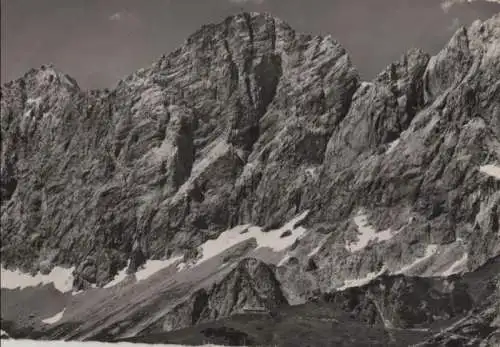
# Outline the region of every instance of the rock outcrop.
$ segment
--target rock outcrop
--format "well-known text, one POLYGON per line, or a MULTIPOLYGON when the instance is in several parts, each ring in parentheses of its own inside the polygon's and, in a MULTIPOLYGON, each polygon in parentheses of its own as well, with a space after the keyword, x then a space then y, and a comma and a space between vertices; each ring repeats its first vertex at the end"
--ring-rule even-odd
POLYGON ((286 299, 281 291, 280 284, 276 279, 273 271, 268 265, 255 259, 248 258, 243 260, 219 283, 215 283, 208 291, 203 289, 195 292, 190 299, 177 306, 166 315, 161 331, 169 331, 187 327, 203 322, 212 321, 239 313, 260 311, 270 313, 279 309, 288 304, 286 299))

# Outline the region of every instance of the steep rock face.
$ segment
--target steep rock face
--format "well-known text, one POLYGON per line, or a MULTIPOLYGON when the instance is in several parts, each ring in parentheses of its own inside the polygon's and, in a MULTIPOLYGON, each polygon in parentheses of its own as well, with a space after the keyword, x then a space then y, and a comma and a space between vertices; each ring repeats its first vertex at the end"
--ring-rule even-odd
POLYGON ((380 146, 387 145, 398 139, 401 133, 406 130, 418 111, 422 109, 423 103, 423 86, 422 77, 429 59, 428 55, 418 50, 412 50, 403 56, 400 61, 390 65, 374 82, 362 84, 355 94, 347 116, 333 134, 328 145, 325 169, 334 172, 351 167, 355 163, 380 150, 380 146))
MULTIPOLYGON (((392 137, 388 134, 385 143, 395 140, 394 149, 378 155, 372 151, 384 141, 373 142, 365 157, 357 155, 358 163, 349 166, 346 171, 338 172, 334 177, 349 179, 349 187, 352 191, 347 202, 339 199, 342 204, 329 204, 330 209, 323 209, 325 218, 341 217, 355 205, 372 209, 396 207, 400 209, 410 205, 416 220, 422 218, 430 225, 429 235, 443 233, 447 224, 458 226, 457 236, 471 230, 461 224, 468 224, 469 228, 474 224, 474 220, 479 211, 470 208, 474 195, 468 192, 479 191, 489 198, 484 197, 484 210, 494 210, 498 200, 498 180, 481 174, 477 170, 479 166, 490 162, 498 164, 498 122, 500 115, 497 95, 499 83, 492 84, 490 79, 499 74, 498 62, 484 58, 493 55, 494 48, 498 43, 498 17, 483 28, 494 43, 484 44, 476 55, 471 56, 470 70, 456 69, 468 76, 454 81, 434 100, 427 99, 427 107, 423 108, 421 81, 416 88, 417 109, 422 109, 411 123, 403 121, 399 132, 394 130, 392 137), (467 95, 478 101, 467 99, 467 95), (334 207, 342 207, 333 211, 334 207)), ((360 104, 375 107, 377 111, 354 112, 346 117, 340 128, 351 128, 352 119, 357 117, 363 119, 374 113, 382 114, 385 121, 411 118, 412 114, 404 110, 401 116, 391 116, 383 102, 377 104, 367 87, 358 89, 359 94, 368 93, 367 101, 360 104)), ((434 71, 437 58, 433 57, 424 73, 424 82, 444 83, 447 77, 434 71)), ((498 225, 480 225, 474 235, 498 232, 498 225)), ((453 52, 464 49, 456 44, 456 36, 438 57, 449 51, 453 52)), ((332 176, 324 175, 331 191, 339 195, 339 184, 331 184, 332 176)), ((421 78, 426 59, 422 57, 417 64, 417 77, 421 78)), ((373 127, 361 133, 375 136, 380 128, 373 127)), ((498 220, 498 215, 494 212, 488 219, 498 220)), ((452 54, 441 60, 454 61, 452 54)), ((480 44, 471 37, 471 46, 480 44)), ((342 146, 331 144, 332 151, 342 146)), ((388 227, 387 222, 382 220, 381 227, 388 227)), ((335 135, 331 140, 340 141, 335 135)), ((396 81, 396 86, 405 83, 396 81)), ((377 123, 377 119, 372 119, 372 124, 377 123)), ((388 125, 380 129, 389 130, 388 125)), ((391 220, 395 225, 399 220, 391 220)))
POLYGON ((81 92, 75 87, 69 91, 55 82, 39 82, 48 73, 57 80, 64 77, 50 68, 34 71, 2 88, 2 160, 3 214, 2 250, 5 265, 36 270, 39 263, 44 261, 67 265, 80 263, 90 256, 95 267, 91 282, 103 284, 122 266, 135 250, 147 258, 170 256, 171 252, 193 247, 206 239, 208 231, 220 231, 233 224, 250 221, 265 224, 294 213, 301 207, 294 202, 305 178, 305 167, 320 164, 332 129, 345 115, 358 82, 345 51, 332 39, 297 34, 284 23, 267 15, 243 14, 229 18, 221 24, 207 26, 188 39, 182 48, 124 80, 111 92, 101 91, 81 92), (42 94, 52 98, 64 95, 54 109, 51 103, 41 102, 43 109, 39 110, 32 100, 42 94), (25 131, 27 119, 33 128, 28 139, 19 138, 25 131), (49 130, 38 125, 53 119, 49 130), (19 252, 26 247, 30 254, 19 252))
POLYGON ((281 270, 280 280, 287 281, 294 292, 306 292, 296 286, 297 271, 302 271, 309 285, 324 290, 340 285, 347 278, 362 278, 387 266, 390 271, 418 275, 441 274, 462 256, 467 269, 473 269, 499 253, 499 222, 500 182, 498 178, 481 172, 480 167, 489 164, 498 166, 500 161, 500 144, 498 134, 500 115, 498 52, 500 16, 483 23, 477 21, 471 28, 458 31, 447 46, 436 56, 430 58, 418 51, 410 51, 371 83, 363 83, 355 94, 348 114, 339 124, 329 142, 317 188, 309 190, 302 201, 319 201, 318 209, 309 223, 313 230, 321 230, 319 248, 312 256, 306 251, 297 250, 293 255, 299 259, 300 266, 281 270), (349 248, 344 245, 363 238, 363 223, 372 229, 371 241, 362 247, 349 248), (318 268, 313 279, 305 272, 312 257, 318 268), (362 215, 365 220, 361 224, 355 221, 362 215), (385 231, 379 237, 374 233, 385 231))

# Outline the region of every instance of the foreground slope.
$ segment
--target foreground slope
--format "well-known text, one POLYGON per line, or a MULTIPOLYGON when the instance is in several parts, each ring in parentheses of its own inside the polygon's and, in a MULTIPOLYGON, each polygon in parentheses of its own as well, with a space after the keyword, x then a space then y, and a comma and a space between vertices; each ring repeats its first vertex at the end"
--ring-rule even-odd
POLYGON ((162 342, 192 344, 207 342, 234 345, 315 346, 407 346, 415 344, 422 346, 452 346, 453 340, 457 346, 485 346, 494 345, 499 332, 500 305, 500 257, 496 257, 477 270, 462 276, 454 276, 444 279, 384 275, 364 286, 327 294, 305 304, 281 309, 273 315, 259 314, 243 314, 171 332, 143 334, 127 340, 134 342, 158 343, 162 342))
MULTIPOLYGON (((287 24, 268 15, 244 13, 200 29, 177 50, 120 82, 113 90, 82 91, 72 78, 49 66, 27 72, 22 78, 3 85, 1 93, 2 319, 22 336, 30 326, 31 334, 80 339, 128 337, 183 328, 240 313, 248 309, 287 310, 288 305, 303 304, 311 296, 364 285, 379 276, 451 276, 478 269, 500 254, 499 211, 500 193, 500 15, 459 30, 439 54, 432 57, 418 50, 410 50, 372 81, 362 83, 345 50, 331 38, 297 34, 287 24)), ((414 329, 423 323, 421 315, 408 320, 386 314, 378 322, 383 329, 414 329)), ((424 323, 433 324, 469 312, 467 304, 450 313, 446 299, 424 323)), ((378 315, 392 309, 384 292, 373 309, 378 315)), ((425 312, 417 302, 409 302, 412 312, 425 312)))

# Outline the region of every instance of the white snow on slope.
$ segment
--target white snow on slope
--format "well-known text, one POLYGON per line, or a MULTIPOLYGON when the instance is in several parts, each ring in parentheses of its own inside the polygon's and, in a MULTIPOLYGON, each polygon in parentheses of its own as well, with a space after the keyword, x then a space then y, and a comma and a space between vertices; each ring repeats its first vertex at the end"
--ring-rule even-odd
POLYGON ((184 256, 179 256, 164 260, 148 260, 135 274, 137 281, 141 281, 146 279, 158 272, 172 265, 181 260, 184 256))
POLYGON ((317 254, 321 248, 322 246, 321 244, 319 245, 312 250, 308 255, 308 257, 311 257, 317 254))
POLYGON ((288 254, 284 256, 277 265, 277 267, 280 267, 284 265, 290 260, 291 256, 288 254))
POLYGON ((359 214, 353 219, 360 233, 358 236, 358 241, 349 243, 346 244, 346 249, 352 252, 358 251, 363 249, 367 246, 370 241, 382 242, 391 239, 393 236, 392 231, 389 229, 377 233, 375 229, 368 223, 367 216, 364 214, 359 214))
POLYGON ((466 268, 467 263, 468 259, 468 254, 464 253, 462 257, 452 264, 447 270, 442 273, 442 276, 447 277, 461 272, 465 270, 466 268))
POLYGON ((416 259, 414 262, 401 268, 401 269, 395 272, 394 274, 405 274, 431 257, 436 253, 438 249, 438 245, 434 244, 429 244, 431 245, 427 245, 424 256, 416 259))
POLYGON ((343 285, 340 287, 336 288, 337 291, 342 291, 352 287, 359 287, 369 283, 373 280, 380 276, 385 272, 387 271, 387 267, 384 266, 379 272, 371 272, 366 275, 366 277, 362 278, 347 280, 345 280, 343 285))
POLYGON ((57 267, 53 268, 49 274, 45 275, 41 274, 40 272, 33 276, 27 273, 24 273, 18 270, 14 271, 8 270, 2 267, 0 275, 1 288, 14 289, 20 288, 20 289, 53 283, 56 289, 63 293, 68 292, 72 290, 73 278, 72 274, 75 268, 74 267, 67 269, 68 268, 57 267))
POLYGON ((43 323, 50 324, 54 324, 61 320, 63 316, 66 309, 63 309, 62 311, 53 316, 42 320, 43 323))
POLYGON ((127 274, 127 268, 128 268, 130 264, 130 259, 127 263, 127 266, 121 270, 114 276, 113 280, 106 284, 103 288, 110 288, 117 285, 126 279, 128 275, 127 274))
POLYGON ((388 154, 394 151, 394 150, 398 145, 400 143, 400 139, 399 138, 395 140, 390 143, 389 144, 389 145, 386 151, 386 154, 388 154))
POLYGON ((5 332, 5 331, 0 329, 0 336, 5 336, 10 337, 10 335, 5 332))
MULTIPOLYGON (((140 267, 135 273, 135 277, 137 281, 141 281, 146 279, 150 277, 156 273, 174 264, 179 261, 184 257, 178 256, 165 260, 147 260, 145 264, 140 267)), ((113 280, 104 286, 104 288, 110 288, 116 286, 122 282, 128 277, 127 273, 127 269, 130 263, 129 259, 127 266, 116 274, 113 280)))
MULTIPOLYGON (((168 344, 157 344, 131 343, 127 343, 123 342, 117 343, 113 343, 95 342, 91 341, 87 342, 73 341, 52 341, 30 340, 16 340, 8 339, 6 340, 2 340, 2 347, 186 347, 186 345, 168 344)), ((203 345, 199 347, 223 347, 216 345, 203 345)))
MULTIPOLYGON (((276 252, 283 251, 294 243, 296 239, 301 238, 306 232, 306 228, 293 226, 307 217, 309 211, 305 211, 291 220, 282 227, 278 229, 265 232, 259 227, 255 226, 245 225, 237 226, 224 232, 215 240, 209 240, 200 246, 202 257, 198 259, 195 266, 207 260, 244 241, 254 238, 257 242, 257 248, 266 247, 270 248, 276 252), (287 237, 281 238, 282 233, 290 229, 292 234, 287 237)), ((186 265, 181 264, 181 268, 186 265)))
POLYGON ((480 167, 479 171, 490 176, 494 177, 499 180, 500 180, 500 168, 499 166, 491 165, 486 165, 480 167))
POLYGON ((327 237, 326 237, 322 239, 317 246, 308 253, 308 257, 312 257, 316 255, 326 243, 327 242, 329 238, 327 237))

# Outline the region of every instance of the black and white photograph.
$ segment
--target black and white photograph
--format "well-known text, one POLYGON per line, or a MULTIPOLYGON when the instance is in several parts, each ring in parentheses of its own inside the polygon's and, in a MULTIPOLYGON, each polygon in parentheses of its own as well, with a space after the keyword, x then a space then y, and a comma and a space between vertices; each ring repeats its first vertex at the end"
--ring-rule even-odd
POLYGON ((2 347, 443 347, 500 347, 500 0, 1 0, 0 179, 0 342, 2 347))

